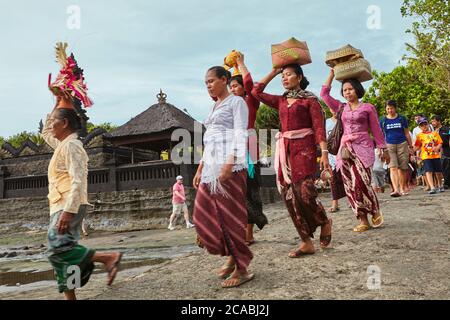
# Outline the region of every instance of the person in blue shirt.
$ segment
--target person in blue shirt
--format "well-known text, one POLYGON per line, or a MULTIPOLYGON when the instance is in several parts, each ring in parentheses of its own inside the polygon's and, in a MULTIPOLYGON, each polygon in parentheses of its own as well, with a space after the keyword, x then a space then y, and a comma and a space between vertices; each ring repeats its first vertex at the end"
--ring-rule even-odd
POLYGON ((380 125, 385 136, 388 151, 390 156, 389 170, 393 189, 390 195, 393 197, 398 197, 402 195, 407 195, 408 186, 407 179, 407 175, 409 159, 413 149, 411 137, 408 127, 407 119, 403 116, 397 113, 397 103, 393 100, 388 100, 386 104, 386 116, 380 120, 380 125))

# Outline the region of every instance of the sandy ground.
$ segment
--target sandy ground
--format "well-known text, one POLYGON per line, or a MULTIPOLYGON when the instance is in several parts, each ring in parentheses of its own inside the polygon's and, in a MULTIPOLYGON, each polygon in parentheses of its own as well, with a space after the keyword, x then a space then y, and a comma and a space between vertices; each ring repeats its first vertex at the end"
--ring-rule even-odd
MULTIPOLYGON (((345 200, 341 200, 341 211, 329 215, 333 218, 333 236, 331 248, 323 250, 317 249, 316 254, 296 259, 287 258, 287 253, 298 245, 299 239, 282 203, 277 203, 265 206, 264 210, 271 223, 255 234, 256 243, 250 247, 255 255, 249 270, 255 274, 255 280, 233 289, 222 289, 216 273, 225 258, 210 255, 192 245, 195 238, 195 231, 191 229, 140 231, 116 234, 95 234, 87 240, 82 241, 85 245, 102 249, 113 248, 126 251, 124 265, 138 260, 141 251, 150 260, 153 250, 171 250, 170 259, 164 259, 155 264, 143 262, 120 272, 112 288, 106 288, 105 273, 94 274, 91 281, 77 292, 80 299, 246 299, 354 299, 358 300, 377 299, 449 299, 449 235, 450 191, 431 196, 418 189, 407 196, 393 199, 386 194, 380 195, 380 204, 385 217, 385 225, 379 229, 372 229, 364 233, 355 233, 351 230, 357 223, 345 200), (367 273, 371 270, 380 270, 377 274, 367 273)), ((0 291, 0 299, 62 299, 56 291, 53 282, 48 281, 35 284, 21 290, 0 291)), ((329 194, 321 194, 321 200, 327 208, 330 203, 329 194)), ((317 229, 315 243, 318 249, 319 230, 317 229)))

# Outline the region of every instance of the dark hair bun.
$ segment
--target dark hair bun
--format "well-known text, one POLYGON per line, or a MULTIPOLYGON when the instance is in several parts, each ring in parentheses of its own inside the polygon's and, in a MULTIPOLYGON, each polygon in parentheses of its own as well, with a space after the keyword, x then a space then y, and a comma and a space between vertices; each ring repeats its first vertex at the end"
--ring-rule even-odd
POLYGON ((309 84, 309 82, 306 77, 303 76, 301 82, 300 80, 300 85, 301 89, 305 90, 309 84))

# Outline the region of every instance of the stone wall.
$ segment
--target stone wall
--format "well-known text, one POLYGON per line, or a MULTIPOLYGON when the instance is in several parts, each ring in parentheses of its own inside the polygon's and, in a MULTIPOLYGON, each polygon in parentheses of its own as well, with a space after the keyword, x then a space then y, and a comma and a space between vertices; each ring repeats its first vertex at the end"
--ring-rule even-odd
MULTIPOLYGON (((6 166, 8 174, 12 176, 17 176, 40 175, 47 174, 48 167, 52 154, 42 154, 40 155, 33 155, 7 159, 2 160, 1 164, 6 166)), ((104 152, 99 152, 100 150, 95 149, 89 150, 87 150, 89 157, 89 168, 98 168, 103 166, 108 160, 112 159, 112 154, 104 152)))
MULTIPOLYGON (((12 158, 8 158, 0 160, 0 166, 5 166, 8 174, 11 176, 23 176, 47 174, 48 165, 52 156, 52 153, 44 153, 46 154, 31 155, 12 158)), ((89 159, 88 165, 90 169, 105 167, 109 161, 113 160, 115 154, 117 164, 126 164, 131 163, 131 149, 125 148, 100 147, 86 149, 89 159)), ((136 162, 144 161, 159 160, 159 154, 153 151, 136 149, 136 162)))
MULTIPOLYGON (((89 213, 86 220, 90 228, 96 230, 123 231, 162 228, 166 228, 172 211, 172 193, 171 188, 157 188, 159 189, 102 193, 89 195, 89 202, 95 206, 89 209, 89 213)), ((46 230, 48 226, 49 212, 47 199, 43 197, 31 198, 9 199, 0 200, 0 233, 34 230, 46 230)), ((276 188, 262 188, 261 192, 263 203, 271 203, 280 200, 276 188)), ((185 188, 190 215, 192 215, 196 191, 192 188, 185 188)), ((181 215, 176 223, 184 223, 184 219, 181 215)))
POLYGON ((48 165, 52 154, 43 154, 41 155, 26 156, 17 158, 13 158, 1 160, 0 164, 6 167, 8 173, 12 176, 16 176, 37 175, 47 174, 48 165))

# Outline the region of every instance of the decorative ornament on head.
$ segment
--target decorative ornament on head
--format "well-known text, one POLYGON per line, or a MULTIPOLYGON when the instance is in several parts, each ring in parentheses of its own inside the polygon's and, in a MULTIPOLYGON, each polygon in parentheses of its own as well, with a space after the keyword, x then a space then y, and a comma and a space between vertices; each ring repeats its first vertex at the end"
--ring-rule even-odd
POLYGON ((51 80, 51 73, 49 74, 48 83, 49 89, 55 96, 60 97, 64 100, 78 100, 83 104, 85 108, 92 106, 93 103, 87 94, 88 89, 84 81, 83 69, 79 68, 79 67, 72 52, 68 58, 66 52, 68 44, 66 43, 58 42, 55 47, 56 55, 56 62, 60 63, 61 69, 57 77, 53 83, 51 80))
POLYGON ((237 60, 240 55, 240 52, 236 50, 232 50, 224 59, 224 64, 223 66, 227 71, 232 68, 234 69, 232 76, 240 75, 241 74, 237 63, 237 60))

